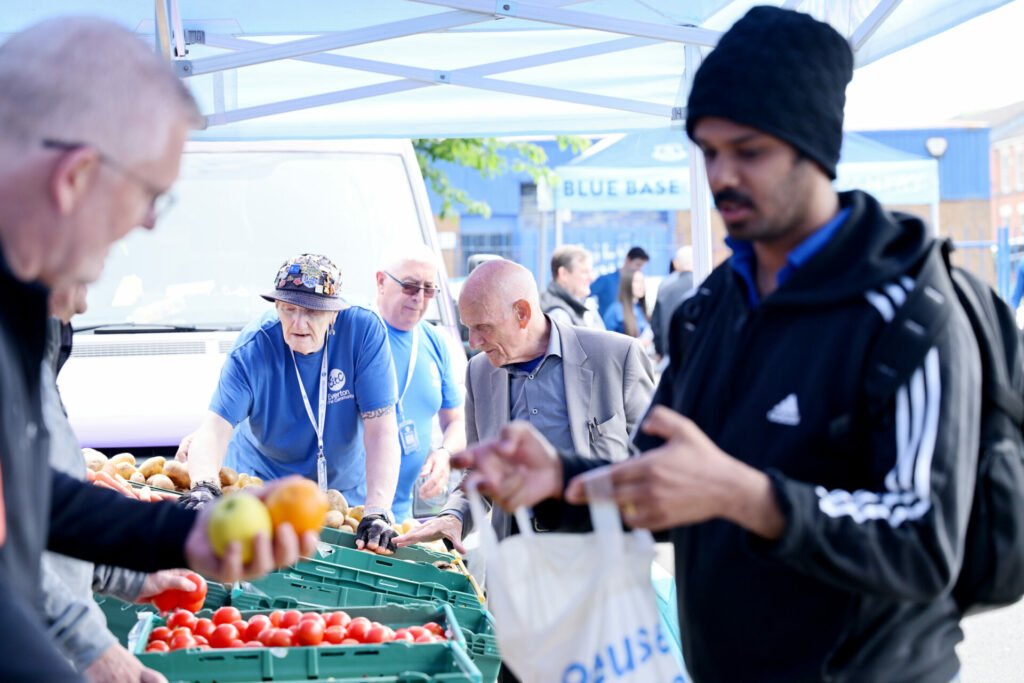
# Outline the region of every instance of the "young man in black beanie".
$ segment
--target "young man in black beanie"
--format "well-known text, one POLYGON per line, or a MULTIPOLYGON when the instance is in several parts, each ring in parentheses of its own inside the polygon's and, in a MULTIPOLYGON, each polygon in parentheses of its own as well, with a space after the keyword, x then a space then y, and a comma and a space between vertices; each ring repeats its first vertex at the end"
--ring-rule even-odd
MULTIPOLYGON (((793 11, 758 6, 727 32, 697 72, 688 104, 687 132, 704 153, 712 195, 727 227, 733 256, 713 272, 673 318, 668 367, 637 443, 646 454, 611 467, 616 500, 628 525, 672 533, 686 665, 697 683, 864 681, 947 683, 958 676, 959 611, 949 592, 960 567, 973 490, 979 438, 980 376, 976 340, 948 282, 932 293, 951 310, 909 381, 899 386, 889 403, 868 414, 865 374, 875 343, 908 295, 924 261, 935 254, 923 223, 910 217, 895 218, 864 192, 836 193, 831 184, 840 150, 846 85, 852 77, 853 56, 846 40, 828 25, 793 11)), ((500 444, 484 445, 453 461, 454 466, 474 465, 483 490, 505 508, 560 496, 579 504, 586 494, 576 475, 593 465, 553 450, 526 426, 511 425, 500 444)))

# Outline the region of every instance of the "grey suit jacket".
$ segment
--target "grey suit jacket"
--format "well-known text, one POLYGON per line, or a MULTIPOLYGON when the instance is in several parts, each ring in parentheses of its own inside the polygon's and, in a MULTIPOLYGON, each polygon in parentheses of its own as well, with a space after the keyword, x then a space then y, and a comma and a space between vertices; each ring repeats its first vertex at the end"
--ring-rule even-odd
MULTIPOLYGON (((550 320, 559 329, 566 400, 574 451, 579 456, 613 462, 629 458, 630 436, 649 406, 654 391, 653 372, 650 361, 636 340, 621 334, 565 325, 550 320), (597 427, 590 426, 596 420, 597 427)), ((493 367, 483 353, 471 358, 467 371, 465 407, 468 445, 497 438, 501 428, 510 422, 509 375, 505 369, 493 367)), ((444 510, 457 512, 464 519, 463 534, 470 533, 472 522, 467 501, 460 490, 449 497, 444 510)), ((492 513, 492 523, 500 538, 508 535, 510 519, 502 510, 495 508, 492 513)))

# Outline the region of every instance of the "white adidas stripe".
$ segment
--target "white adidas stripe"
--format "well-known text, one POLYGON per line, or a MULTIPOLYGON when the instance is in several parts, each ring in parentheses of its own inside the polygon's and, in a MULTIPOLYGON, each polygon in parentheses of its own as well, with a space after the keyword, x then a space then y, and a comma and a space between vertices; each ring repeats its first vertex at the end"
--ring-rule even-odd
POLYGON ((905 302, 907 293, 914 288, 914 280, 908 276, 902 276, 897 283, 891 283, 884 286, 881 291, 872 290, 865 292, 865 297, 868 301, 879 313, 886 322, 890 322, 895 314, 895 310, 905 302))

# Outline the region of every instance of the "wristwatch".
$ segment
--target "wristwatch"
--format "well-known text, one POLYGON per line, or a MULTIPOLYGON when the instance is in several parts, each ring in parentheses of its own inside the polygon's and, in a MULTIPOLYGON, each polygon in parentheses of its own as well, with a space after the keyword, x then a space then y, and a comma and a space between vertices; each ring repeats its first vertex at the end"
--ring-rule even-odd
POLYGON ((371 507, 364 507, 364 517, 376 515, 384 518, 388 524, 394 524, 394 519, 389 509, 381 507, 371 507))

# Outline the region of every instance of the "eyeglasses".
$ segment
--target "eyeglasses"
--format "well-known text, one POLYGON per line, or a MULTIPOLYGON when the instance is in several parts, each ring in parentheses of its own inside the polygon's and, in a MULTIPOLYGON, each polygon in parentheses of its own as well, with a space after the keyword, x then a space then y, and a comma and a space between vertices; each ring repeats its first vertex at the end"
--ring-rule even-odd
POLYGON ((433 298, 440 288, 434 285, 421 285, 417 283, 403 281, 386 271, 384 271, 386 275, 399 285, 400 285, 404 294, 408 296, 415 296, 418 292, 422 291, 424 297, 428 299, 433 298))
MULTIPOLYGON (((137 173, 129 169, 119 162, 97 149, 98 157, 100 162, 135 182, 143 188, 151 198, 150 203, 150 210, 154 220, 160 216, 166 214, 173 206, 176 200, 175 196, 170 192, 157 187, 148 180, 137 173)), ((68 152, 87 147, 95 147, 83 142, 74 142, 51 139, 44 139, 40 142, 44 148, 68 152)))

